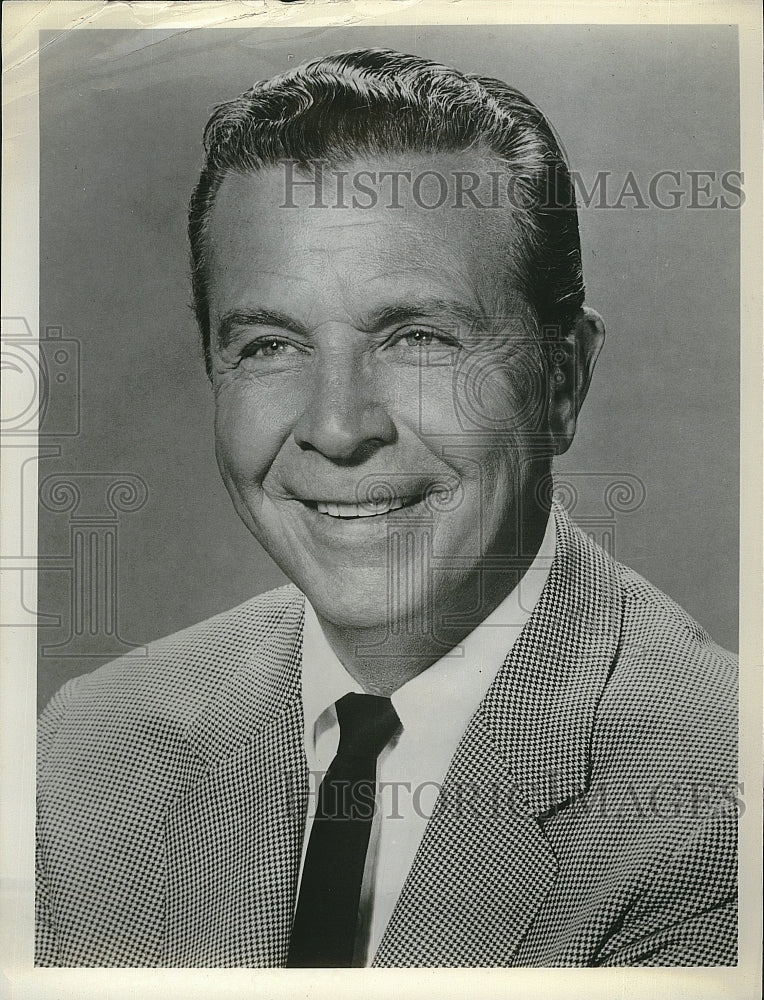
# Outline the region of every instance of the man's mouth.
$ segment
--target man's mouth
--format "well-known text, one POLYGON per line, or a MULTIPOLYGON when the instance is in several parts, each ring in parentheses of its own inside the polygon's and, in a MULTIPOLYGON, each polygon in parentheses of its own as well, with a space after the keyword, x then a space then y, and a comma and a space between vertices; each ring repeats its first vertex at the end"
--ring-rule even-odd
POLYGON ((360 503, 328 502, 322 501, 305 501, 307 505, 316 509, 319 513, 330 517, 346 519, 376 517, 404 507, 410 506, 421 500, 420 496, 385 498, 379 502, 367 501, 360 503))

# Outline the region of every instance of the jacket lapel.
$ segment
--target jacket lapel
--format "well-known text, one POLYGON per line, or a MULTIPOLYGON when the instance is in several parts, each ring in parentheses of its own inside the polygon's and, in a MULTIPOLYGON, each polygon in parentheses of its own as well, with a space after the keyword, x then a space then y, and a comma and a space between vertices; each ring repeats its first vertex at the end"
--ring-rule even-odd
POLYGON ((191 780, 189 792, 172 806, 165 824, 167 875, 166 964, 171 966, 264 967, 285 964, 301 854, 308 780, 304 749, 299 674, 302 633, 302 599, 297 597, 252 659, 234 670, 189 736, 191 780))
POLYGON ((374 966, 508 966, 533 916, 553 884, 557 871, 556 861, 534 818, 529 815, 497 753, 493 737, 477 715, 472 721, 453 760, 414 863, 374 961, 374 966))
POLYGON ((543 832, 544 817, 584 791, 589 781, 591 737, 596 710, 617 650, 622 614, 622 596, 615 565, 570 522, 562 509, 555 505, 556 551, 550 574, 535 611, 513 647, 460 742, 413 865, 373 963, 382 966, 512 966, 513 957, 556 878, 557 862, 543 832))

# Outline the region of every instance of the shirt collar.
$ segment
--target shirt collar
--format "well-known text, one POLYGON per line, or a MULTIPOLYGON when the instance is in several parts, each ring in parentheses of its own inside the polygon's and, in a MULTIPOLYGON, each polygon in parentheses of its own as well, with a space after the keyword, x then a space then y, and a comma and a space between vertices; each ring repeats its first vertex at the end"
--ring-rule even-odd
MULTIPOLYGON (((407 682, 390 697, 405 731, 417 731, 435 744, 458 740, 534 609, 548 577, 555 550, 554 518, 550 517, 537 555, 519 583, 499 605, 455 647, 424 671, 407 682)), ((345 669, 328 643, 312 606, 306 598, 302 658, 302 693, 306 747, 314 747, 322 731, 335 723, 335 714, 326 711, 347 692, 363 693, 363 689, 345 669)))
MULTIPOLYGON (((327 709, 348 692, 363 693, 363 689, 345 669, 329 644, 323 632, 314 609, 306 597, 302 652, 302 696, 305 727, 305 746, 312 746, 320 735, 317 724, 322 720, 327 709)), ((335 720, 329 719, 327 725, 335 720)))

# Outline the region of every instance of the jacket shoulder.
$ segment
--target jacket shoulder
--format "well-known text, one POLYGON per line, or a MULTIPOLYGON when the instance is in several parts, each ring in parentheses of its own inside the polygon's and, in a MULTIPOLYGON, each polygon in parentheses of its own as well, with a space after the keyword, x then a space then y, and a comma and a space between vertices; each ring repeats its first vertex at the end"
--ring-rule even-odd
POLYGON ((624 598, 624 612, 623 627, 625 644, 623 652, 636 652, 644 659, 653 660, 660 664, 671 662, 678 671, 688 666, 697 679, 697 665, 706 664, 715 673, 736 681, 738 657, 715 642, 704 628, 675 601, 632 569, 619 563, 615 563, 624 598))
POLYGON ((607 745, 610 755, 616 746, 625 752, 623 763, 631 771, 636 758, 629 759, 638 745, 640 763, 650 760, 657 769, 694 776, 699 780, 733 780, 736 772, 737 734, 737 657, 719 646, 681 606, 633 570, 616 563, 623 599, 623 616, 618 650, 598 711, 594 742, 607 745))
POLYGON ((80 731, 89 724, 106 731, 112 724, 169 727, 178 732, 188 729, 210 701, 243 669, 249 669, 254 698, 266 704, 277 695, 301 628, 304 598, 292 584, 256 596, 242 604, 133 651, 88 673, 69 680, 53 697, 38 721, 39 754, 43 765, 48 747, 60 729, 75 720, 80 731))

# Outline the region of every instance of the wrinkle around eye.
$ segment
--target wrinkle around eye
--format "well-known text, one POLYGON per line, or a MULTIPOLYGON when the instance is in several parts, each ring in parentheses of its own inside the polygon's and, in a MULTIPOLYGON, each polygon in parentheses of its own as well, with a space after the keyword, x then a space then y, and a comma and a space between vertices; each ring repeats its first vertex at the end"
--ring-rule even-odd
POLYGON ((276 358, 294 353, 305 353, 294 344, 280 337, 275 336, 259 338, 245 345, 239 353, 242 360, 250 358, 259 359, 265 359, 276 358))
POLYGON ((416 327, 395 334, 384 347, 384 353, 393 360, 416 365, 424 365, 435 361, 440 365, 453 361, 460 352, 461 346, 455 338, 440 331, 422 327, 416 327))
POLYGON ((306 345, 294 342, 288 338, 276 335, 269 335, 254 338, 245 342, 233 351, 228 352, 229 356, 223 360, 229 370, 237 370, 245 374, 260 375, 292 371, 308 359, 312 352, 306 345))

